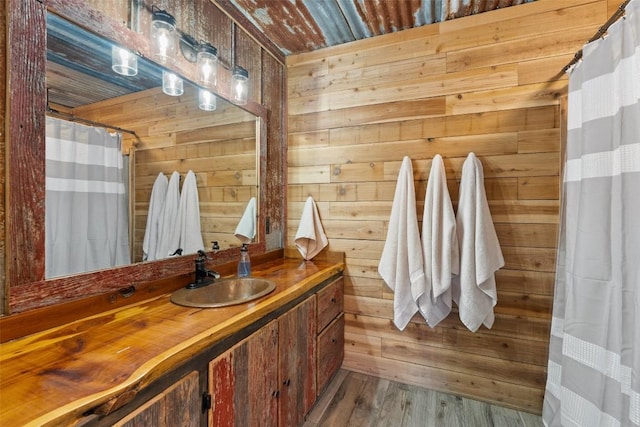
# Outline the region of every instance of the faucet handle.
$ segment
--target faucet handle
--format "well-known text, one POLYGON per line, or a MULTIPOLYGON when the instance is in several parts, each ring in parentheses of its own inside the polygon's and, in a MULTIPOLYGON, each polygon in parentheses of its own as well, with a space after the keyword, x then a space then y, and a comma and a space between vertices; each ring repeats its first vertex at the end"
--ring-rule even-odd
POLYGON ((198 260, 207 260, 211 259, 211 258, 207 256, 206 252, 203 250, 197 250, 198 260))

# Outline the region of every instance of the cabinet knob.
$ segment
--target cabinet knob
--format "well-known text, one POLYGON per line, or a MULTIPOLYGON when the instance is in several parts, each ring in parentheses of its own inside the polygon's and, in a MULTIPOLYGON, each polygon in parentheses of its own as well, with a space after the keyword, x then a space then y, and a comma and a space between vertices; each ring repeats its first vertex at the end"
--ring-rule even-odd
POLYGON ((278 398, 280 393, 280 391, 278 390, 274 390, 272 393, 272 397, 278 398))
POLYGON ((331 342, 335 344, 336 343, 336 339, 334 338, 332 338, 331 342))
POLYGON ((335 297, 332 297, 331 300, 332 303, 336 303, 336 301, 337 301, 335 297))

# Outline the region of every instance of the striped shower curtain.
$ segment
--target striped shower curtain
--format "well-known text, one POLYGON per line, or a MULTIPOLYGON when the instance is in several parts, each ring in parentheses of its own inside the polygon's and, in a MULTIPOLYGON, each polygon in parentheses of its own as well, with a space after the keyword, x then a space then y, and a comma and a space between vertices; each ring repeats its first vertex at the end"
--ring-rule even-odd
POLYGON ((626 7, 625 17, 609 28, 607 36, 584 47, 582 61, 572 71, 569 78, 567 158, 564 174, 563 200, 557 270, 546 389, 543 410, 544 425, 570 427, 640 426, 640 0, 632 0, 626 7))
POLYGON ((113 135, 103 128, 97 128, 48 117, 46 125, 46 177, 45 210, 45 274, 48 278, 130 264, 129 250, 127 176, 124 159, 121 150, 121 139, 119 134, 113 135))

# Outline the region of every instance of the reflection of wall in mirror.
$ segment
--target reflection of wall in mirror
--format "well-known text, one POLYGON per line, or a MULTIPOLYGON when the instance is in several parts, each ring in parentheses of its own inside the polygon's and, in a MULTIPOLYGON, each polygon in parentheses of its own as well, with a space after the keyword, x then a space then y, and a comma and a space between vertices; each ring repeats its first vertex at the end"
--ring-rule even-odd
POLYGON ((196 88, 187 85, 184 95, 179 98, 164 95, 159 88, 133 94, 76 109, 74 113, 86 118, 97 118, 135 131, 139 138, 133 151, 134 188, 133 259, 135 263, 142 259, 142 246, 152 186, 159 172, 169 175, 176 170, 184 177, 190 169, 196 173, 200 205, 201 225, 205 247, 210 249, 212 241, 218 241, 222 249, 241 244, 233 234, 248 201, 257 195, 256 146, 256 120, 254 116, 231 104, 218 99, 218 109, 214 112, 198 110, 196 88))

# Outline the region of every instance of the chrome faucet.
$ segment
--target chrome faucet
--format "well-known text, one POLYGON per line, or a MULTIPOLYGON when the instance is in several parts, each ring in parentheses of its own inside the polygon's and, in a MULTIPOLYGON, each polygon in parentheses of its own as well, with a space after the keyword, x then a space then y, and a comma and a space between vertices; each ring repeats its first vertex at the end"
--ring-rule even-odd
POLYGON ((198 256, 195 261, 195 278, 194 282, 187 285, 186 288, 189 289, 194 289, 206 286, 214 282, 214 280, 220 278, 220 274, 212 270, 208 270, 206 267, 206 260, 210 259, 203 250, 198 250, 198 256))

